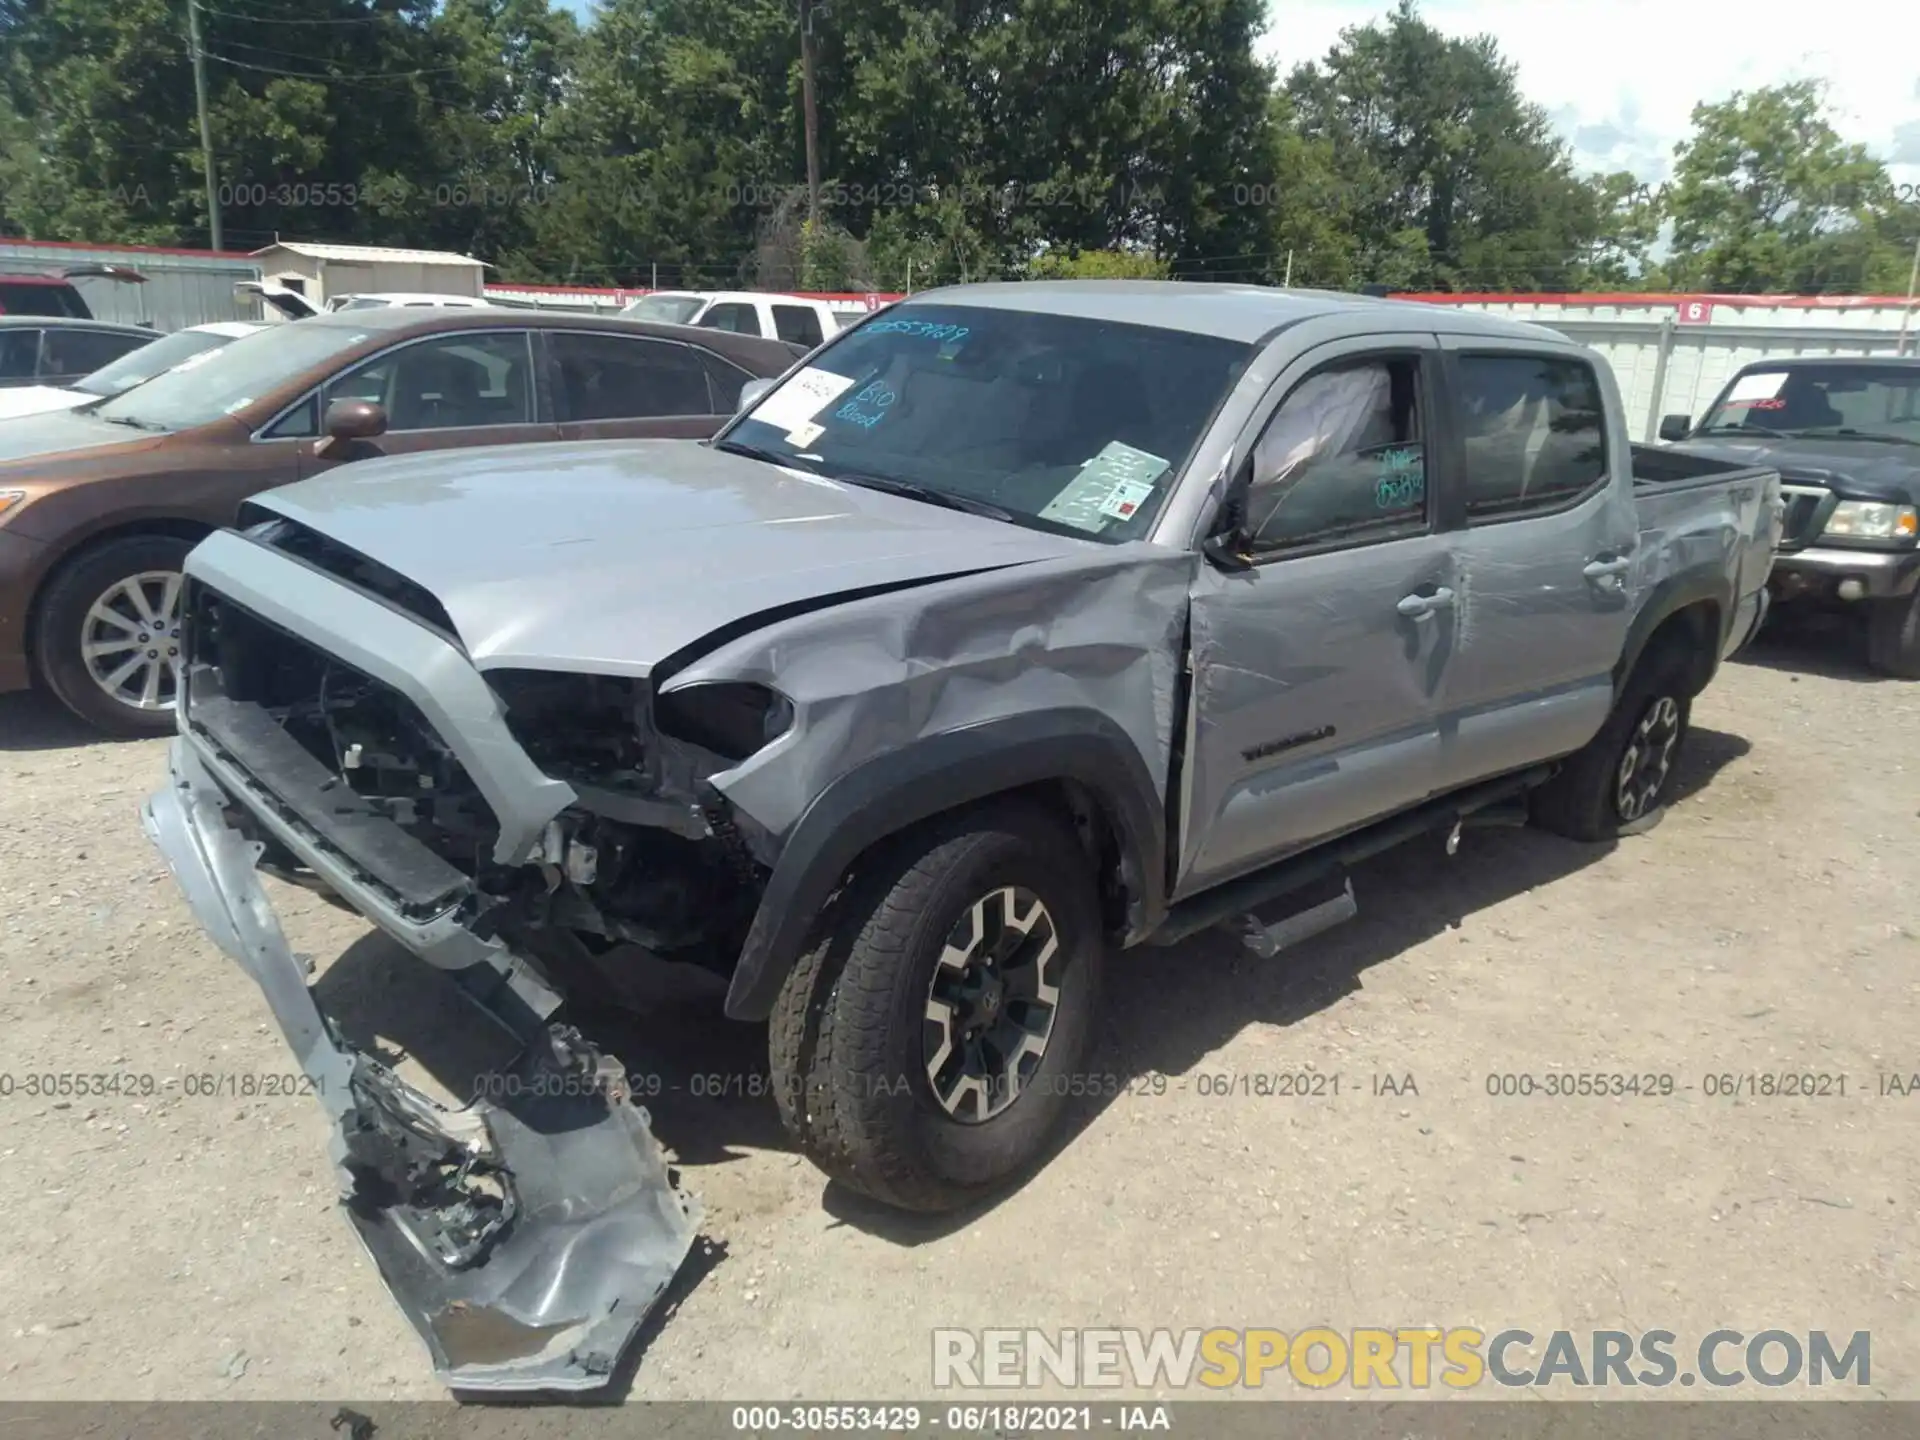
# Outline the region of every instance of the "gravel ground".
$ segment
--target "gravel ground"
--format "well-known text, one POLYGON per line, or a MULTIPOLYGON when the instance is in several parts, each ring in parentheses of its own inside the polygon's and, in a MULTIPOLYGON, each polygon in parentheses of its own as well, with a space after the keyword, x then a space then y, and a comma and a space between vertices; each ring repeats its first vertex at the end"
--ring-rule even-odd
MULTIPOLYGON (((940 1222, 900 1220, 829 1187, 784 1145, 771 1102, 756 1095, 765 1033, 724 1023, 710 997, 668 997, 654 1016, 606 1032, 633 1071, 665 1077, 654 1125, 706 1207, 705 1238, 646 1337, 631 1398, 926 1398, 934 1327, 1134 1325, 1673 1329, 1686 1345, 1716 1327, 1873 1332, 1872 1396, 1920 1399, 1915 1206, 1920 1197, 1920 1099, 1880 1095, 1880 1075, 1919 1072, 1920 686, 1874 681, 1831 633, 1774 635, 1698 702, 1680 798, 1658 829, 1608 850, 1526 832, 1471 833, 1453 860, 1431 844, 1385 856, 1357 877, 1362 918, 1270 962, 1218 938, 1116 960, 1099 1061, 1126 1089, 1092 1104, 1052 1165, 996 1206, 940 1222), (1556 1071, 1667 1072, 1677 1084, 1668 1098, 1494 1098, 1488 1076, 1556 1071), (1779 1070, 1847 1076, 1844 1098, 1708 1098, 1703 1077, 1779 1070), (1342 1077, 1337 1098, 1263 1097, 1256 1077, 1308 1069, 1342 1077), (1247 1091, 1213 1095, 1214 1077, 1247 1077, 1247 1091)), ((319 1108, 308 1098, 187 1095, 186 1076, 286 1075, 292 1064, 257 992, 199 933, 135 816, 162 771, 161 742, 103 743, 37 697, 0 697, 0 1014, 5 1030, 0 1135, 9 1222, 0 1234, 0 1399, 396 1399, 440 1396, 421 1350, 335 1209, 319 1108), (47 1070, 152 1076, 156 1094, 65 1101, 25 1095, 23 1076, 47 1070)), ((435 977, 312 895, 274 888, 289 936, 321 965, 325 1004, 437 1075, 458 1066, 458 1032, 440 1024, 435 977)))

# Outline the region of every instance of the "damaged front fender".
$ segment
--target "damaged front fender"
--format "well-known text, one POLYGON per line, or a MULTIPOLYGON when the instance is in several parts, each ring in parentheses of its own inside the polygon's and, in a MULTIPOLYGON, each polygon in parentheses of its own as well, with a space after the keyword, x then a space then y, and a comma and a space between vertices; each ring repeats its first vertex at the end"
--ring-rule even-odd
POLYGON ((207 934, 257 982, 333 1127, 331 1149, 344 1207, 392 1294, 427 1345, 440 1380, 456 1389, 480 1392, 583 1391, 603 1387, 692 1246, 698 1208, 676 1188, 645 1110, 633 1105, 622 1068, 567 1028, 546 1024, 559 998, 506 955, 455 975, 474 1002, 526 1043, 515 1063, 488 1086, 502 1098, 450 1111, 347 1042, 320 1010, 253 869, 262 849, 226 823, 227 799, 184 739, 174 740, 168 785, 145 802, 142 819, 207 934))

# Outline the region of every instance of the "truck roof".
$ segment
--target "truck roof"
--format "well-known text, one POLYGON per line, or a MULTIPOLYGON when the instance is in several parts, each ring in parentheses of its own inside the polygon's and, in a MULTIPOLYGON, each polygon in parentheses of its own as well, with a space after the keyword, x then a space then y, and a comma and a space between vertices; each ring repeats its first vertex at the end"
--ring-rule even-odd
POLYGON ((1277 329, 1311 318, 1346 311, 1378 318, 1392 325, 1398 317, 1414 327, 1439 331, 1567 343, 1565 337, 1551 328, 1456 308, 1329 291, 1211 283, 1140 280, 1000 282, 953 286, 917 292, 905 304, 935 299, 952 304, 1030 311, 1179 330, 1253 343, 1277 329))
POLYGON ((1741 367, 1741 371, 1787 368, 1845 368, 1878 367, 1909 369, 1920 369, 1920 354, 1903 356, 1890 355, 1857 354, 1808 356, 1794 355, 1779 356, 1751 361, 1741 367))

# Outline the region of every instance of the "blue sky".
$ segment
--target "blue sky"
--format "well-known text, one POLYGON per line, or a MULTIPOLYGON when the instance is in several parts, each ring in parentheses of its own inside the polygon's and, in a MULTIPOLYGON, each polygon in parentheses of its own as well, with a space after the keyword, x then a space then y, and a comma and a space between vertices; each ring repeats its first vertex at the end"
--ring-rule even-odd
MULTIPOLYGON (((1830 0, 1817 7, 1732 7, 1702 0, 1424 0, 1424 18, 1449 35, 1495 34, 1528 96, 1546 106, 1583 168, 1632 171, 1650 184, 1670 174, 1672 147, 1688 133, 1692 105, 1789 79, 1818 78, 1829 81, 1837 126, 1846 138, 1866 144, 1904 185, 1920 184, 1920 46, 1913 0, 1830 0)), ((1261 52, 1284 69, 1324 54, 1345 27, 1385 15, 1391 0, 1276 0, 1261 52)), ((592 0, 560 0, 584 17, 592 0)))

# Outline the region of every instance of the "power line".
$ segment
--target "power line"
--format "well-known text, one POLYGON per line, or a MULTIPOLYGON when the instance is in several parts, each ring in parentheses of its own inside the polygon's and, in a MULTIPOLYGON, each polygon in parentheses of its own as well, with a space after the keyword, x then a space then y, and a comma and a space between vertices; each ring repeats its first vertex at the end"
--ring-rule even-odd
POLYGON ((376 72, 356 75, 320 74, 262 65, 207 50, 206 58, 237 69, 285 78, 294 78, 325 84, 365 85, 371 88, 393 88, 380 82, 418 78, 427 75, 451 73, 462 68, 458 66, 432 67, 400 72, 376 72))
POLYGON ((245 12, 202 6, 202 13, 251 24, 311 27, 337 27, 394 23, 405 25, 397 16, 379 15, 327 18, 294 18, 272 17, 245 12))

